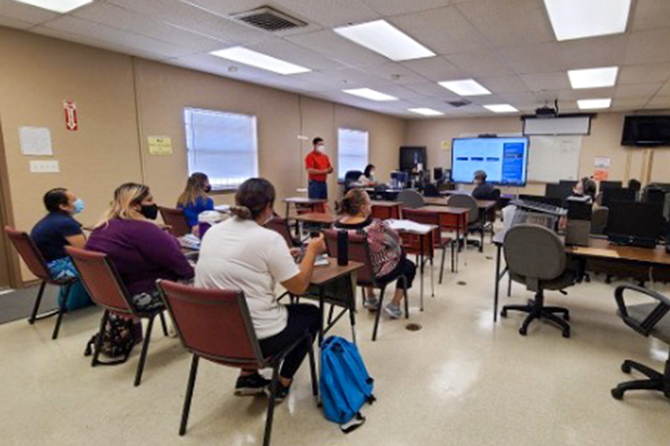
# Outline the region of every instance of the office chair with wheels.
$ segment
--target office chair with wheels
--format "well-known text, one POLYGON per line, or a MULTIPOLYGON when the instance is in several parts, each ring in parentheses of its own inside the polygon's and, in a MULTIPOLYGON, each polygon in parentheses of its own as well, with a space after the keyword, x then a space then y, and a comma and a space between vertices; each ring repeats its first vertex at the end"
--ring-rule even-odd
POLYGON ((52 339, 57 339, 62 321, 63 316, 67 311, 67 305, 71 287, 79 279, 73 278, 59 280, 53 279, 44 258, 28 233, 16 230, 6 225, 4 231, 15 247, 20 256, 29 268, 30 272, 41 280, 40 287, 28 322, 32 325, 35 321, 57 315, 57 320, 53 330, 52 339), (47 284, 63 287, 63 294, 64 298, 62 304, 58 309, 37 315, 42 300, 45 288, 47 284))
MULTIPOLYGON (((618 312, 624 323, 640 334, 646 337, 650 335, 670 345, 670 317, 666 317, 670 309, 670 299, 652 290, 632 285, 621 285, 615 291, 615 297, 618 308, 618 312), (648 296, 655 302, 632 305, 625 305, 624 292, 628 290, 648 296)), ((619 400, 623 399, 624 393, 630 390, 655 390, 663 393, 665 397, 670 398, 670 356, 665 363, 665 369, 663 373, 658 372, 640 363, 630 360, 625 360, 621 367, 622 371, 627 374, 635 370, 645 375, 648 379, 637 380, 621 383, 611 391, 613 397, 619 400)))
POLYGON ((480 252, 483 251, 484 239, 484 225, 480 217, 480 211, 476 200, 472 196, 464 194, 455 194, 450 196, 447 201, 448 206, 468 209, 468 222, 466 234, 475 232, 479 233, 481 237, 479 246, 480 252))
POLYGON ((526 305, 505 305, 501 312, 501 317, 507 317, 507 311, 518 311, 529 313, 519 330, 520 334, 525 336, 531 322, 536 319, 545 319, 558 325, 562 330, 563 337, 570 338, 570 328, 566 321, 569 321, 569 311, 565 308, 548 306, 544 306, 544 290, 556 290, 560 291, 574 284, 576 279, 576 273, 566 268, 566 255, 564 246, 559 237, 552 231, 542 226, 530 224, 522 224, 513 227, 506 233, 503 244, 504 255, 511 280, 525 285, 528 290, 536 292, 535 299, 526 305), (563 319, 557 317, 556 313, 563 314, 563 319))
POLYGON ((363 175, 363 172, 355 170, 351 171, 347 171, 345 174, 344 183, 345 189, 345 193, 351 189, 352 188, 352 184, 357 182, 359 178, 363 175))
POLYGON ((397 201, 401 203, 403 208, 415 209, 425 206, 425 201, 422 195, 418 192, 414 190, 410 189, 405 189, 398 194, 397 201))

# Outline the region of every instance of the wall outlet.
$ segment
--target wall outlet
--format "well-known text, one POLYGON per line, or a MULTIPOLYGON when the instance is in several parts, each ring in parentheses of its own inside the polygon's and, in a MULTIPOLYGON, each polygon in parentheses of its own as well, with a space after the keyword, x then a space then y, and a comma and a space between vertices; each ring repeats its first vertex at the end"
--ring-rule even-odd
POLYGON ((51 160, 45 161, 39 160, 41 161, 30 161, 30 171, 33 173, 59 173, 60 171, 59 166, 59 162, 56 160, 51 160))

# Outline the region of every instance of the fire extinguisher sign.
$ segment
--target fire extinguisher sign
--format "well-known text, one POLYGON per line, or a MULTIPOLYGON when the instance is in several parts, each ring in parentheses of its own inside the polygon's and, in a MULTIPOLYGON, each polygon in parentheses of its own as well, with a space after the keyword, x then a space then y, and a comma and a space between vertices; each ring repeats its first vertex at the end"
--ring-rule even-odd
POLYGON ((66 129, 70 131, 78 131, 78 121, 76 104, 72 101, 64 101, 63 104, 64 108, 66 129))

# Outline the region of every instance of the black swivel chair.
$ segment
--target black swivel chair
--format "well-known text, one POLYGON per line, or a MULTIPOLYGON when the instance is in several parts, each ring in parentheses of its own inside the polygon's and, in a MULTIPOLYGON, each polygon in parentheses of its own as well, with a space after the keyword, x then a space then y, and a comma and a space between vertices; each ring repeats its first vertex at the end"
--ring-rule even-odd
POLYGON ((423 193, 425 197, 439 197, 441 196, 438 189, 436 185, 431 183, 427 183, 424 189, 423 193))
POLYGON ((363 172, 355 170, 351 170, 353 171, 347 171, 345 175, 344 181, 345 187, 345 192, 351 189, 352 185, 352 183, 356 183, 358 180, 363 174, 363 172))
POLYGON ((548 306, 544 306, 544 290, 556 290, 560 291, 574 284, 576 279, 576 274, 567 267, 567 260, 564 246, 559 237, 552 231, 542 226, 531 224, 521 224, 512 228, 506 233, 503 245, 505 259, 511 280, 525 285, 528 290, 536 292, 535 299, 525 305, 505 305, 501 312, 501 317, 506 317, 508 311, 519 311, 529 313, 518 332, 525 337, 529 324, 536 319, 544 319, 554 323, 562 329, 563 337, 570 338, 570 326, 566 323, 569 319, 569 311, 565 308, 548 306), (563 319, 559 318, 556 313, 563 314, 563 319))
MULTIPOLYGON (((640 334, 646 337, 650 335, 670 345, 670 317, 666 317, 670 309, 670 299, 654 291, 633 285, 624 285, 617 287, 615 297, 619 311, 624 323, 640 334), (627 290, 643 294, 653 299, 655 302, 632 305, 626 305, 623 294, 627 290)), ((623 399, 624 393, 630 390, 653 390, 662 392, 664 396, 670 398, 670 356, 665 364, 665 369, 663 373, 658 372, 640 363, 630 360, 625 360, 621 367, 622 371, 627 374, 635 370, 645 375, 647 379, 637 380, 621 383, 611 391, 613 397, 619 400, 623 399)))

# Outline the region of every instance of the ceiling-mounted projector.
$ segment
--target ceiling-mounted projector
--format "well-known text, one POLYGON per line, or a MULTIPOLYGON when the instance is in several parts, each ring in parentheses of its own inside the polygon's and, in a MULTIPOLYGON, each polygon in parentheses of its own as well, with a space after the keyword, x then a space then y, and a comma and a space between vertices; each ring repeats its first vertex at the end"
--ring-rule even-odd
POLYGON ((558 101, 557 98, 554 102, 554 108, 547 105, 536 109, 535 113, 536 117, 541 119, 552 118, 558 117, 559 114, 558 101))

